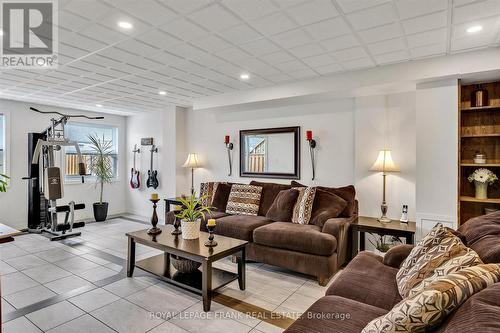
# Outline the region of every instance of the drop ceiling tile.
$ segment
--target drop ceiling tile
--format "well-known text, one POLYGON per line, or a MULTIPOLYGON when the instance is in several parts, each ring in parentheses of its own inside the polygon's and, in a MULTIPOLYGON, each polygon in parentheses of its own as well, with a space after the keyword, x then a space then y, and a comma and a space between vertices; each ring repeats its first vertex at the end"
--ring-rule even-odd
POLYGON ((217 36, 213 35, 209 35, 209 36, 194 40, 190 43, 207 51, 212 53, 232 47, 232 44, 231 44, 227 42, 223 39, 217 36))
POLYGON ((63 11, 59 13, 58 22, 59 26, 72 31, 79 31, 90 24, 91 24, 92 21, 72 13, 63 11))
POLYGON ((246 24, 240 24, 240 25, 229 28, 219 32, 219 35, 231 42, 237 45, 256 39, 261 38, 261 35, 256 31, 250 27, 246 24))
POLYGON ((287 32, 281 33, 272 37, 271 39, 282 47, 287 49, 296 46, 304 44, 310 42, 310 37, 301 29, 296 29, 287 32))
POLYGON ((158 2, 154 1, 134 1, 112 0, 106 0, 107 2, 131 15, 151 24, 155 26, 161 25, 166 23, 170 21, 175 18, 177 14, 163 5, 158 2))
POLYGON ((286 62, 290 61, 294 59, 295 58, 288 53, 283 51, 279 51, 273 53, 260 56, 260 60, 261 59, 271 64, 274 64, 286 62))
POLYGON ((63 55, 78 59, 79 58, 88 54, 88 51, 80 49, 80 48, 73 47, 67 44, 60 42, 59 45, 59 53, 63 54, 63 55))
POLYGON ((340 6, 345 13, 348 13, 380 5, 388 2, 391 0, 336 0, 336 1, 340 6))
POLYGON ((331 19, 321 22, 310 25, 305 28, 311 35, 314 39, 318 40, 322 40, 339 36, 346 34, 351 32, 349 27, 345 22, 343 18, 339 17, 337 18, 331 19))
POLYGON ((178 56, 182 57, 186 59, 196 59, 202 57, 209 54, 207 52, 203 50, 186 43, 176 44, 173 48, 172 46, 170 53, 172 53, 178 56))
POLYGON ((446 28, 443 28, 424 32, 406 36, 407 41, 410 48, 413 48, 431 44, 436 44, 440 43, 442 44, 446 43, 447 33, 446 28))
POLYGON ((356 12, 346 15, 347 18, 356 30, 362 30, 382 25, 391 23, 397 20, 397 15, 394 8, 392 4, 385 4, 380 6, 374 7, 356 12))
POLYGON ((155 53, 159 51, 161 49, 158 47, 154 47, 139 40, 134 39, 130 39, 123 42, 120 42, 114 46, 125 51, 136 54, 147 55, 155 53))
POLYGON ((290 72, 289 75, 295 78, 296 79, 304 79, 316 77, 319 75, 314 71, 310 69, 302 69, 302 70, 290 72))
POLYGON ((81 30, 80 33, 81 34, 88 37, 108 44, 112 44, 128 38, 127 36, 117 31, 101 25, 99 24, 91 24, 86 28, 81 30))
POLYGON ((177 38, 185 40, 191 40, 195 39, 200 38, 209 34, 209 32, 199 27, 183 18, 182 18, 161 26, 161 29, 177 38))
POLYGON ((405 19, 428 14, 439 11, 447 10, 448 0, 399 0, 395 2, 401 19, 405 19))
POLYGON ((309 68, 301 62, 297 60, 293 60, 288 62, 276 64, 275 66, 281 70, 285 72, 295 71, 309 68))
POLYGON ((495 37, 499 34, 500 21, 500 17, 493 17, 491 18, 483 19, 479 21, 475 21, 474 23, 466 23, 454 25, 452 28, 452 38, 469 38, 493 43, 495 37), (470 26, 480 24, 483 28, 481 32, 473 34, 467 33, 467 30, 470 26))
POLYGON ((251 55, 247 53, 236 48, 230 48, 232 49, 227 49, 217 53, 218 56, 229 61, 236 63, 248 58, 252 56, 251 55))
POLYGON ((250 22, 251 25, 263 34, 267 36, 279 33, 288 30, 293 29, 297 25, 282 13, 279 12, 274 14, 269 15, 250 22))
POLYGON ((317 72, 323 75, 331 74, 343 71, 344 70, 342 66, 339 64, 334 63, 329 65, 317 67, 314 68, 316 72, 317 72))
POLYGON ((143 33, 151 29, 151 25, 138 19, 133 17, 129 14, 124 12, 117 9, 113 9, 105 16, 98 20, 98 23, 108 28, 129 36, 143 33), (131 23, 134 27, 131 29, 124 29, 119 27, 117 23, 121 21, 125 21, 131 23))
POLYGON ((127 62, 134 58, 134 57, 138 55, 116 48, 117 47, 109 47, 109 48, 102 50, 96 54, 106 57, 115 61, 127 62))
POLYGON ((354 70, 355 70, 374 67, 375 65, 371 59, 369 58, 359 58, 361 59, 352 60, 344 62, 342 62, 342 66, 347 69, 354 70))
POLYGON ((334 51, 353 47, 359 45, 359 43, 357 39, 354 35, 350 34, 342 36, 322 41, 321 44, 329 51, 334 51))
POLYGON ((322 54, 314 56, 310 57, 304 58, 301 60, 303 61, 308 65, 315 68, 324 66, 329 65, 336 62, 335 61, 329 54, 322 54))
POLYGON ((241 45, 239 46, 248 52, 253 54, 254 55, 259 56, 265 54, 267 54, 278 51, 281 49, 278 47, 273 43, 266 39, 259 39, 241 45))
POLYGON ((471 4, 460 7, 454 8, 454 18, 453 23, 461 23, 479 20, 483 18, 498 15, 500 15, 500 1, 496 0, 486 0, 484 1, 471 3, 471 4))
POLYGON ((454 51, 464 51, 464 50, 480 48, 488 46, 488 45, 490 41, 486 39, 482 38, 473 38, 478 36, 467 36, 469 37, 465 37, 454 39, 452 40, 451 45, 451 50, 454 51))
POLYGON ((395 38, 397 39, 393 39, 369 44, 367 46, 371 54, 376 55, 392 52, 399 51, 406 49, 406 47, 405 42, 403 38, 395 38))
POLYGON ((192 11, 198 8, 200 8, 206 6, 208 2, 207 1, 193 0, 158 0, 162 3, 168 6, 177 12, 182 13, 184 14, 192 11))
MULTIPOLYGON (((249 70, 254 73, 261 75, 271 75, 279 73, 279 71, 271 66, 260 60, 255 58, 250 58, 241 63, 242 68, 248 69, 249 70)), ((235 76, 241 72, 238 72, 233 74, 235 78, 235 76)))
POLYGON ((331 53, 336 60, 340 62, 342 62, 354 59, 364 58, 368 57, 368 55, 365 50, 361 47, 353 47, 353 48, 336 51, 335 51, 331 53))
POLYGON ((339 14, 333 5, 331 1, 321 0, 311 0, 304 3, 294 7, 288 9, 287 11, 299 24, 304 25, 309 24, 323 20, 329 18, 337 16, 339 14))
POLYGON ((397 62, 407 61, 409 58, 408 52, 406 50, 402 50, 402 51, 391 52, 383 54, 376 55, 374 56, 376 63, 380 65, 380 64, 399 63, 397 62))
POLYGON ((270 14, 278 10, 278 8, 269 0, 254 0, 250 1, 242 0, 223 0, 221 3, 241 17, 251 20, 270 14))
POLYGON ((177 65, 182 64, 186 62, 186 59, 183 58, 179 56, 166 51, 161 51, 154 54, 152 54, 148 55, 148 58, 153 60, 167 65, 177 65))
POLYGON ((326 51, 317 43, 310 43, 308 44, 307 44, 291 48, 291 49, 288 50, 297 57, 302 58, 312 56, 324 53, 326 51))
POLYGON ((100 49, 106 47, 106 44, 78 34, 72 32, 60 31, 59 37, 61 43, 65 43, 71 45, 78 45, 78 48, 83 49, 87 51, 92 52, 100 49))
POLYGON ((433 45, 428 45, 410 49, 410 54, 413 60, 414 59, 426 57, 432 56, 441 55, 446 53, 446 46, 443 44, 435 44, 433 45))
POLYGON ((218 31, 222 30, 231 26, 237 25, 240 21, 239 19, 222 7, 216 4, 214 4, 207 7, 198 10, 190 14, 190 18, 202 26, 212 31, 218 31))
POLYGON ((359 34, 363 42, 370 43, 398 37, 403 35, 402 29, 400 28, 399 24, 394 23, 359 32, 359 34))
POLYGON ((436 13, 415 18, 402 21, 403 28, 406 34, 411 34, 429 30, 437 29, 438 28, 445 27, 447 23, 447 18, 446 11, 436 13))
POLYGON ((111 8, 113 7, 101 2, 91 1, 85 1, 75 0, 68 3, 65 7, 65 11, 69 11, 73 13, 91 20, 97 21, 104 16, 113 9, 111 8))

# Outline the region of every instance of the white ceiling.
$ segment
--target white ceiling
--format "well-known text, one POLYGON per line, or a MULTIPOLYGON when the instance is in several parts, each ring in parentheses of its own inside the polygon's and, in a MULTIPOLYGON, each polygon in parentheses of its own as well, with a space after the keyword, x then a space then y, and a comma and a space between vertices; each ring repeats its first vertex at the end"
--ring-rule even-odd
POLYGON ((487 47, 497 47, 500 43, 500 0, 216 0, 59 0, 59 66, 57 70, 40 69, 31 71, 6 69, 0 72, 0 97, 47 104, 101 111, 131 113, 160 109, 166 105, 190 106, 194 99, 204 96, 266 86, 427 57, 438 56, 487 47), (469 35, 465 29, 476 24, 483 25, 483 31, 469 35), (127 21, 133 24, 133 29, 125 31, 117 26, 117 21, 127 21), (240 81, 239 75, 244 72, 251 74, 248 81, 240 81), (168 92, 165 96, 158 95, 159 89, 168 92))

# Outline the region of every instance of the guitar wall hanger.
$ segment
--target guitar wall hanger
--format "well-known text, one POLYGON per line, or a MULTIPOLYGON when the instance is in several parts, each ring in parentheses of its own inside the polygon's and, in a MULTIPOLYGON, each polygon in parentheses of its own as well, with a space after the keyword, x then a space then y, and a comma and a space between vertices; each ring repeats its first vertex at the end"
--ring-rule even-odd
POLYGON ((133 155, 133 167, 131 170, 131 177, 130 182, 131 188, 136 189, 140 188, 140 172, 136 167, 136 154, 139 154, 141 150, 139 148, 138 149, 136 144, 135 143, 133 151, 132 149, 133 155))
POLYGON ((158 153, 158 148, 153 144, 150 149, 151 155, 150 170, 148 170, 148 177, 147 182, 146 184, 148 188, 151 187, 155 189, 159 186, 158 175, 158 171, 153 169, 154 153, 158 153))

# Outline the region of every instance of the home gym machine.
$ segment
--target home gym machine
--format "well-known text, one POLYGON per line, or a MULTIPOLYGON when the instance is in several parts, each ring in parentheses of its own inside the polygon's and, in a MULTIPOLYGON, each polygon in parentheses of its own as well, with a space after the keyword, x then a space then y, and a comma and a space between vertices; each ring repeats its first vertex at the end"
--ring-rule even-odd
POLYGON ((28 177, 22 178, 28 180, 28 231, 36 233, 41 233, 52 241, 81 235, 81 232, 73 231, 73 228, 79 228, 84 226, 86 222, 74 222, 74 211, 84 209, 86 204, 70 201, 67 205, 57 205, 57 200, 62 199, 64 195, 63 184, 60 167, 56 167, 55 152, 59 152, 66 146, 74 147, 76 151, 79 171, 83 184, 86 171, 78 143, 67 139, 65 135, 65 126, 70 118, 103 119, 103 117, 90 117, 83 115, 68 115, 57 112, 43 111, 30 107, 30 110, 44 114, 56 114, 60 116, 58 119, 52 118, 50 126, 40 133, 28 133, 28 177), (65 212, 64 223, 58 223, 57 213, 65 212))

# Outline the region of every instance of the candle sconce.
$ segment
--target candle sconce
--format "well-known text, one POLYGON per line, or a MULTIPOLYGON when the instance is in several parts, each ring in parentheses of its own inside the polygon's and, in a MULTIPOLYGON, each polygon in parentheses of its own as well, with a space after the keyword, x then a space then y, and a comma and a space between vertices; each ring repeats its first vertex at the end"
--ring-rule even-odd
POLYGON ((232 151, 234 147, 233 143, 230 142, 230 136, 228 135, 226 135, 224 141, 226 148, 228 156, 229 170, 228 176, 231 176, 232 174, 232 156, 231 151, 232 151))
POLYGON ((306 139, 309 143, 309 147, 311 160, 312 174, 312 180, 315 180, 315 156, 316 140, 313 139, 312 131, 306 131, 306 139))

